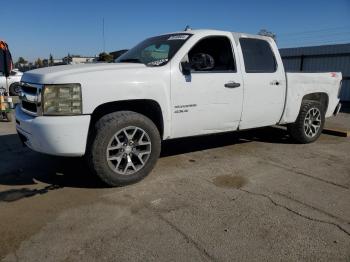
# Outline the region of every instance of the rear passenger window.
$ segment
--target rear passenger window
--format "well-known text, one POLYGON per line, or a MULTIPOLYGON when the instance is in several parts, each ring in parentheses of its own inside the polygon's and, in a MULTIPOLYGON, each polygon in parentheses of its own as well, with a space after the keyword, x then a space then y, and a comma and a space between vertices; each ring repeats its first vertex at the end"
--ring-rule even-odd
POLYGON ((271 48, 268 42, 264 40, 256 39, 245 38, 241 38, 240 43, 242 50, 244 59, 245 67, 245 71, 248 73, 271 73, 276 71, 277 67, 275 57, 271 48))

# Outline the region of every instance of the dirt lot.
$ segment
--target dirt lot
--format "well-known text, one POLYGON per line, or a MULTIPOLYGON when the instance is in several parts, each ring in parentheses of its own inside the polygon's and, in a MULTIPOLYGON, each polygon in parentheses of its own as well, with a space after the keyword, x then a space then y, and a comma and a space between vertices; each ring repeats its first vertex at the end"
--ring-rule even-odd
MULTIPOLYGON (((267 128, 245 132, 184 139, 165 143, 163 147, 163 155, 151 175, 137 184, 120 188, 106 188, 87 171, 82 160, 50 157, 36 153, 22 147, 16 135, 14 125, 0 122, 0 259, 7 261, 74 261, 78 260, 121 261, 284 261, 350 261, 350 139, 324 135, 315 143, 308 145, 298 145, 291 142, 283 128, 267 128)), ((339 126, 350 125, 350 114, 342 114, 330 123, 339 126)))

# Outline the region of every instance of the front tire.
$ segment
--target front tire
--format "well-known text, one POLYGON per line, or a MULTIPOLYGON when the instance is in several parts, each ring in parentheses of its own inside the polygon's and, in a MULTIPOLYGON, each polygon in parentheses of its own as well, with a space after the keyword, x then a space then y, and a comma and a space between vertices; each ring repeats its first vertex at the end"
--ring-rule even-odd
POLYGON ((309 143, 313 142, 317 140, 321 134, 324 126, 325 120, 325 114, 323 106, 319 102, 315 101, 303 101, 301 107, 298 117, 295 123, 289 124, 287 128, 289 133, 293 140, 299 143, 309 143))
POLYGON ((161 148, 161 141, 159 131, 153 122, 148 118, 143 115, 129 111, 121 111, 108 114, 104 116, 96 122, 91 146, 88 152, 88 157, 89 163, 95 173, 107 184, 111 186, 117 186, 124 185, 136 182, 142 179, 149 174, 155 165, 159 157, 161 148))

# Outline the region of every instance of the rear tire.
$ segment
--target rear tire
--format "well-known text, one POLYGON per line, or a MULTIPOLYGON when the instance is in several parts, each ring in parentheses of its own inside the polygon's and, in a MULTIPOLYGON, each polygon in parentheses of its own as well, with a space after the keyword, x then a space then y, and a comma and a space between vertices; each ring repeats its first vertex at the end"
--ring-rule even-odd
POLYGON ((324 126, 325 120, 325 114, 323 106, 319 102, 315 101, 303 101, 301 107, 297 120, 293 123, 287 126, 288 131, 293 140, 299 143, 309 143, 313 142, 317 140, 321 134, 324 126))
POLYGON ((104 116, 96 122, 94 131, 91 139, 92 143, 87 155, 89 163, 93 171, 107 184, 111 186, 117 186, 124 185, 136 182, 142 179, 149 174, 155 165, 159 157, 161 148, 161 141, 159 131, 153 122, 145 116, 131 111, 121 111, 108 114, 104 116))

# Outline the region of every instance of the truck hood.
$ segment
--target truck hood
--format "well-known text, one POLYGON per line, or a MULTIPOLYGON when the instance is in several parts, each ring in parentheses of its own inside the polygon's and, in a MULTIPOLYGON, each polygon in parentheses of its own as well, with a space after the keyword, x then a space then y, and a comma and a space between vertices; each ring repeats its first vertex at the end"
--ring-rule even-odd
POLYGON ((84 74, 85 75, 91 73, 95 74, 102 71, 106 72, 109 71, 118 71, 129 70, 131 69, 136 71, 140 69, 148 68, 144 64, 136 63, 98 63, 96 64, 88 64, 68 65, 48 67, 29 71, 25 72, 22 78, 23 83, 24 82, 40 84, 48 84, 61 83, 60 79, 61 80, 84 74))

